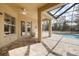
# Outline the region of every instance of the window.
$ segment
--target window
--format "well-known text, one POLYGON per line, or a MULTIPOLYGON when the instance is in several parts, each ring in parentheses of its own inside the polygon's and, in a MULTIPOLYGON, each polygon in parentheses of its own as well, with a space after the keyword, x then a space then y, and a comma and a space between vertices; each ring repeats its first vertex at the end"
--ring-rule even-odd
POLYGON ((24 35, 25 35, 25 21, 21 21, 21 36, 24 35))
POLYGON ((25 22, 23 21, 21 21, 21 26, 22 32, 25 32, 25 22))
POLYGON ((31 23, 29 22, 27 22, 27 32, 30 32, 31 30, 31 23))
POLYGON ((11 34, 15 33, 15 18, 5 13, 4 18, 4 32, 7 36, 7 34, 11 34))

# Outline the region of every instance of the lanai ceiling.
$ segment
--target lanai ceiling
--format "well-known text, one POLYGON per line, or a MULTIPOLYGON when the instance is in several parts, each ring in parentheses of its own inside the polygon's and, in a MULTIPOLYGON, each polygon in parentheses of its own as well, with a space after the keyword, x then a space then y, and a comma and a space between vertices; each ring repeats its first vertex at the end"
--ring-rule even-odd
MULTIPOLYGON (((35 20, 36 18, 37 20, 37 9, 40 7, 45 5, 47 3, 10 3, 6 4, 8 5, 12 8, 18 12, 22 9, 21 8, 27 9, 26 10, 26 14, 27 12, 26 16, 35 20)), ((44 17, 46 16, 47 18, 47 16, 43 14, 42 16, 44 17), (43 16, 43 15, 44 15, 45 16, 43 16)))
POLYGON ((26 9, 28 15, 27 16, 29 15, 31 17, 34 19, 37 19, 37 9, 42 6, 46 4, 47 3, 9 3, 11 4, 6 4, 12 7, 14 9, 19 12, 20 9, 22 8, 26 9))
POLYGON ((47 3, 9 3, 11 4, 7 4, 13 7, 19 8, 22 7, 20 8, 24 8, 28 9, 26 8, 31 9, 36 9, 46 4, 47 3))

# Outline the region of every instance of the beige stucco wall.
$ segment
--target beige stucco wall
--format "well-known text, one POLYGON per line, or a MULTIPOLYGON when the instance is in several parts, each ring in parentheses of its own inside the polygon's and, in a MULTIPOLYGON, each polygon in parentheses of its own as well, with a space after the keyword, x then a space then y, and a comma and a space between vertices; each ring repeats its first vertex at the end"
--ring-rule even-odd
POLYGON ((12 9, 7 5, 3 4, 0 4, 0 11, 1 13, 2 11, 3 15, 0 15, 0 47, 7 45, 12 42, 16 40, 17 39, 19 35, 18 35, 20 30, 19 29, 19 21, 18 14, 12 9), (6 36, 4 36, 4 14, 5 13, 6 13, 16 18, 16 33, 15 34, 11 34, 6 36), (18 28, 17 29, 17 27, 18 27, 18 28))
POLYGON ((25 21, 25 29, 26 27, 27 29, 26 24, 28 21, 32 21, 32 27, 34 31, 34 28, 38 26, 37 23, 37 11, 35 12, 36 16, 33 17, 34 13, 31 15, 26 15, 25 18, 24 16, 22 20, 20 13, 19 15, 16 10, 13 9, 13 8, 6 4, 0 4, 0 11, 1 13, 2 11, 3 15, 0 15, 0 48, 6 45, 7 45, 12 42, 16 40, 17 40, 17 38, 21 37, 21 21, 25 21), (4 36, 4 14, 5 13, 6 13, 16 18, 16 33, 15 34, 11 34, 6 36, 4 36))

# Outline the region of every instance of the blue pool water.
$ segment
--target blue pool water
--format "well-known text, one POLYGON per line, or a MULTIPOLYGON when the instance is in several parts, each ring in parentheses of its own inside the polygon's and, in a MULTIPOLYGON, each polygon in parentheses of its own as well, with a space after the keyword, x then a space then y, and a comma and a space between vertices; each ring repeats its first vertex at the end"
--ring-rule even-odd
POLYGON ((79 34, 68 34, 58 33, 59 35, 63 35, 64 38, 68 38, 75 39, 79 39, 79 34))

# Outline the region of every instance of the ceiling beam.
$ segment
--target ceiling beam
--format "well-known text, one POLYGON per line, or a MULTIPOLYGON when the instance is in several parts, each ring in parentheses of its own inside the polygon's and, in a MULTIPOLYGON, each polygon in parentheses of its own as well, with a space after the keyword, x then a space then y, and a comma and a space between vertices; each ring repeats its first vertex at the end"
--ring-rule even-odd
POLYGON ((50 3, 46 4, 43 6, 39 8, 37 8, 41 11, 43 11, 52 7, 55 7, 53 6, 60 4, 58 3, 50 3))

